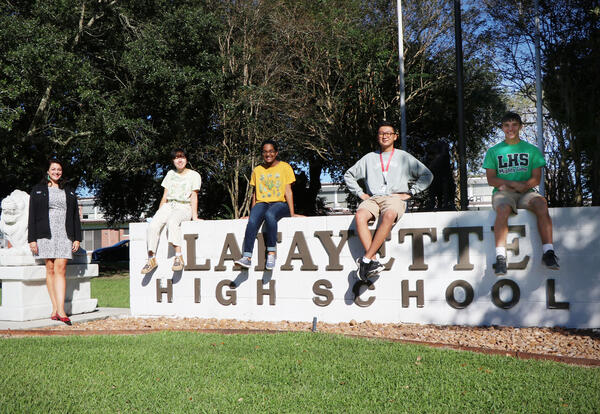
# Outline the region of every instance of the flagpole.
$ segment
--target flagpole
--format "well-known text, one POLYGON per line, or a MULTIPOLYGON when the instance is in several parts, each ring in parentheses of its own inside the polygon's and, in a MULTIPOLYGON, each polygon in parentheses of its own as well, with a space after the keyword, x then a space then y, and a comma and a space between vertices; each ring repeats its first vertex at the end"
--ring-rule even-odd
POLYGON ((397 0, 398 31, 399 63, 399 85, 401 117, 401 148, 405 151, 407 150, 406 121, 405 92, 404 69, 404 61, 403 38, 402 9, 401 11, 401 0, 397 0))
POLYGON ((456 65, 457 89, 458 140, 459 170, 460 206, 460 210, 468 210, 469 201, 468 196, 466 162, 466 149, 464 133, 464 118, 463 63, 462 38, 461 17, 461 5, 460 0, 454 0, 455 34, 456 65))
MULTIPOLYGON (((536 118, 537 129, 536 133, 537 137, 537 146, 544 155, 543 120, 542 95, 541 72, 540 41, 540 21, 538 0, 534 0, 535 14, 535 59, 536 81, 536 102, 537 120, 536 118)), ((545 196, 545 174, 543 166, 542 168, 542 173, 539 188, 539 193, 543 196, 545 196)))

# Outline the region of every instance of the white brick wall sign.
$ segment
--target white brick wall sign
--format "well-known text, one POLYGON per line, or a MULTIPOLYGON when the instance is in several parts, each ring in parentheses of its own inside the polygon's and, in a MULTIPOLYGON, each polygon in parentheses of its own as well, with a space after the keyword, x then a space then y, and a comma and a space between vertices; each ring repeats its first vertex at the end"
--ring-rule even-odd
POLYGON ((496 277, 492 268, 495 258, 493 229, 494 213, 490 211, 419 213, 405 214, 393 230, 379 254, 386 268, 370 288, 357 280, 355 259, 364 252, 354 231, 353 216, 337 216, 283 219, 279 222, 278 264, 273 271, 264 270, 264 248, 261 235, 257 238, 251 270, 239 270, 233 261, 240 256, 246 220, 187 222, 183 224, 185 268, 182 272, 173 272, 171 268, 174 251, 168 246, 164 232, 157 253, 159 267, 145 276, 139 273, 146 260, 146 223, 130 224, 131 251, 130 270, 131 312, 137 316, 159 315, 263 321, 311 321, 314 316, 323 322, 362 321, 397 323, 532 326, 561 326, 583 328, 600 328, 600 207, 550 209, 554 225, 554 245, 562 268, 558 271, 546 269, 541 263, 541 244, 534 215, 524 210, 509 220, 508 275, 496 277))

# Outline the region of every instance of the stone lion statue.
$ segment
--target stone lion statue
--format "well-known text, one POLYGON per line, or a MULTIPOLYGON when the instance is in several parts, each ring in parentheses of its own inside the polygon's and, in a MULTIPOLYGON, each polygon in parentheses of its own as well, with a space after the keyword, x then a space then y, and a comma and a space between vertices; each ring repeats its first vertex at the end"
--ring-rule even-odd
POLYGON ((20 190, 14 190, 10 195, 3 199, 1 203, 2 211, 0 218, 0 230, 11 244, 12 248, 6 250, 2 256, 22 255, 31 256, 27 240, 28 238, 28 223, 29 201, 29 194, 20 190))
MULTIPOLYGON (((2 211, 0 218, 0 230, 8 240, 12 247, 8 249, 0 249, 0 265, 9 266, 42 264, 43 259, 36 259, 31 252, 28 241, 28 230, 29 194, 20 190, 14 190, 10 195, 3 199, 1 203, 2 211)), ((81 248, 73 255, 72 263, 88 263, 87 255, 85 250, 81 248)))

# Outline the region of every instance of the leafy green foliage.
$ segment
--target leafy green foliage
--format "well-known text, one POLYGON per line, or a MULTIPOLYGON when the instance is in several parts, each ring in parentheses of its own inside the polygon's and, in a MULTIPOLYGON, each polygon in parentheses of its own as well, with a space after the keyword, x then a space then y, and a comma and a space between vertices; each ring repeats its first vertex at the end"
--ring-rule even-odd
MULTIPOLYGON (((539 0, 540 41, 544 115, 543 124, 547 165, 545 169, 546 194, 551 206, 580 206, 591 202, 595 205, 600 204, 600 140, 598 120, 600 116, 598 69, 600 65, 600 6, 596 0, 556 1, 539 0)), ((506 85, 513 89, 519 112, 525 113, 527 122, 534 123, 535 87, 534 49, 536 12, 533 0, 484 0, 493 23, 488 35, 496 39, 500 65, 496 69, 502 76, 506 85)))
MULTIPOLYGON (((396 12, 389 2, 365 2, 358 0, 285 1, 281 0, 211 0, 207 2, 151 0, 143 2, 30 0, 21 2, 5 1, 0 8, 0 154, 3 171, 7 171, 0 197, 15 188, 27 189, 44 175, 45 160, 53 154, 66 161, 66 177, 93 190, 110 221, 137 220, 154 212, 161 194, 160 181, 171 163, 169 152, 178 145, 189 151, 189 159, 204 181, 199 204, 203 218, 239 217, 248 213, 250 199, 249 174, 259 161, 259 145, 266 138, 281 142, 280 158, 309 169, 309 182, 298 203, 307 214, 316 214, 316 196, 322 171, 327 171, 336 179, 363 154, 375 147, 375 126, 384 118, 399 124, 396 12)), ((454 69, 450 7, 442 0, 405 2, 406 61, 409 150, 425 162, 428 146, 442 140, 453 150, 456 139, 454 69)), ((468 156, 475 161, 502 105, 496 86, 498 81, 485 59, 490 42, 486 37, 468 34, 465 54, 468 156)), ((465 14, 465 32, 477 25, 480 16, 473 9, 465 14)))
MULTIPOLYGON (((593 205, 600 205, 600 59, 600 5, 595 0, 581 0, 574 2, 554 2, 548 12, 558 26, 554 35, 562 40, 549 44, 545 52, 543 85, 546 104, 553 118, 568 126, 572 134, 573 146, 584 153, 582 161, 589 165, 583 170, 588 182, 586 186, 591 193, 593 205)), ((563 191, 559 186, 554 186, 554 191, 563 191)))

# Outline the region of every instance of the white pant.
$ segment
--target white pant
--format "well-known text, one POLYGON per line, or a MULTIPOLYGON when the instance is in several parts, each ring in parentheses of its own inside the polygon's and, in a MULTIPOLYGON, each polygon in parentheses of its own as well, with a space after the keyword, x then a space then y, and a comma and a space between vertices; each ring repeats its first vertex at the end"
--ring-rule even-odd
POLYGON ((147 243, 148 251, 156 252, 162 228, 167 224, 167 237, 169 242, 175 246, 181 246, 183 242, 181 227, 181 223, 192 218, 191 204, 187 203, 167 202, 158 209, 147 229, 147 243))

